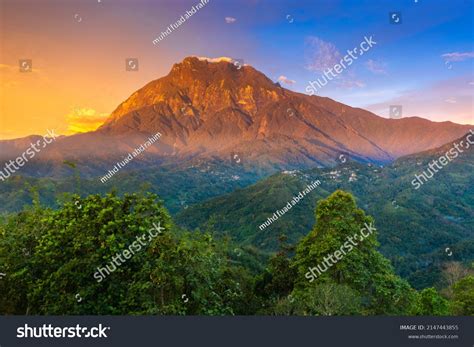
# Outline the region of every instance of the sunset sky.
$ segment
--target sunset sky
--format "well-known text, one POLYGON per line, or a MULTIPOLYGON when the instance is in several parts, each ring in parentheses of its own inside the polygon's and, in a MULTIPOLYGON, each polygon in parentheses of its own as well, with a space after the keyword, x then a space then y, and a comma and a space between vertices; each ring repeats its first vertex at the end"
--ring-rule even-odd
POLYGON ((166 75, 174 64, 191 55, 211 57, 225 56, 242 59, 288 89, 304 93, 309 82, 321 76, 323 68, 331 65, 370 35, 378 43, 317 93, 352 106, 365 108, 381 116, 388 117, 389 105, 402 105, 403 117, 418 116, 437 121, 448 120, 465 124, 473 124, 474 67, 473 0, 336 1, 212 0, 156 45, 151 42, 201 0, 67 0, 0 0, 0 140, 45 133, 47 129, 56 129, 57 133, 67 134, 94 129, 123 101, 136 90, 150 81, 166 75), (126 58, 138 58, 138 71, 125 71, 126 58), (32 72, 19 72, 20 59, 32 59, 32 72), (389 12, 401 12, 401 24, 389 24, 389 12))

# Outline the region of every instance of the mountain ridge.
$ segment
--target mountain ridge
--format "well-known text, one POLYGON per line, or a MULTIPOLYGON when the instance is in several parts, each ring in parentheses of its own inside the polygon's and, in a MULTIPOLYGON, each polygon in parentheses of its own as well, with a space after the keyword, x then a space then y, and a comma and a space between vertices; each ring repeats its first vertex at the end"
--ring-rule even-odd
MULTIPOLYGON (((158 132, 163 135, 158 143, 148 149, 144 156, 174 158, 178 160, 195 157, 229 160, 236 152, 243 161, 260 166, 273 166, 281 168, 305 168, 336 165, 342 155, 360 162, 388 163, 399 157, 437 147, 460 136, 468 130, 469 126, 448 122, 438 123, 420 118, 385 119, 365 110, 348 106, 326 97, 310 96, 285 89, 249 65, 237 66, 227 61, 211 62, 194 57, 187 57, 182 62, 174 64, 169 74, 150 82, 133 93, 113 111, 110 117, 95 131, 61 138, 42 152, 40 158, 47 160, 109 161, 128 153, 149 135, 158 132)), ((18 147, 15 141, 0 141, 0 159, 6 159, 18 147)))

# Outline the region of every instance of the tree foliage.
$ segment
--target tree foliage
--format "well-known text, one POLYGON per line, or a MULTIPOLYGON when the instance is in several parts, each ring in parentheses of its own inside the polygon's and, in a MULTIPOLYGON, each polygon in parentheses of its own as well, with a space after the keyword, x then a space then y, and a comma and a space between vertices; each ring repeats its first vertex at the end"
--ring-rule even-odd
POLYGON ((390 263, 378 250, 377 232, 373 230, 344 253, 343 257, 310 281, 307 275, 309 269, 321 263, 329 255, 341 249, 350 237, 361 233, 362 228, 374 225, 374 220, 358 208, 351 194, 338 191, 318 203, 315 213, 316 225, 295 247, 288 246, 286 237, 280 236, 280 250, 266 260, 252 247, 238 247, 226 238, 219 238, 210 223, 204 231, 188 232, 175 226, 163 205, 156 195, 143 193, 118 196, 114 193, 90 195, 84 199, 72 194, 56 209, 42 207, 33 188, 34 204, 20 212, 0 219, 0 271, 7 275, 0 280, 0 314, 41 314, 45 315, 82 314, 240 315, 259 314, 296 315, 474 315, 474 278, 458 263, 447 264, 446 271, 447 289, 440 294, 433 287, 417 292, 404 280, 395 274, 390 263), (119 254, 126 258, 123 262, 116 262, 119 254), (97 275, 107 267, 106 275, 97 275), (126 257, 125 251, 135 249, 126 257))

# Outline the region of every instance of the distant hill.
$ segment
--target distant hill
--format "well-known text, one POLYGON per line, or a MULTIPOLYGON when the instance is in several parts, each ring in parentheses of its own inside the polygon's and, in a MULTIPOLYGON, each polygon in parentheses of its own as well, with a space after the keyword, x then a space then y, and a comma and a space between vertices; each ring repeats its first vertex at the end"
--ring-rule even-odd
POLYGON ((429 181, 416 191, 411 183, 415 174, 421 174, 433 159, 437 159, 454 145, 450 143, 433 150, 401 158, 388 167, 348 162, 334 168, 325 168, 276 174, 249 187, 198 204, 180 212, 176 218, 181 225, 190 228, 200 227, 212 221, 215 229, 230 236, 241 244, 250 244, 266 250, 277 250, 279 235, 286 234, 294 244, 312 228, 315 221, 314 210, 317 201, 340 189, 354 193, 360 206, 375 218, 380 235, 381 251, 392 260, 401 275, 409 278, 415 286, 422 287, 439 281, 439 270, 442 263, 451 260, 473 261, 474 253, 474 154, 471 146, 441 170, 429 181), (282 208, 310 182, 319 179, 322 184, 264 230, 260 230, 259 226, 278 209, 282 208))

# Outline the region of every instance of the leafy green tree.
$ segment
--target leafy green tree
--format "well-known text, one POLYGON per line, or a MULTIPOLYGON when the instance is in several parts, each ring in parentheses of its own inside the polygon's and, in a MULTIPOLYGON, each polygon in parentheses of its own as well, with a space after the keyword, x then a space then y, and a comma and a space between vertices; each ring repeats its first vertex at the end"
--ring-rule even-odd
MULTIPOLYGON (((150 298, 146 291, 136 298, 129 300, 128 291, 139 284, 145 288, 150 279, 143 270, 152 266, 152 258, 147 256, 148 252, 146 244, 123 264, 113 259, 137 239, 135 237, 144 235, 158 222, 168 233, 171 228, 171 221, 165 210, 155 196, 140 197, 136 195, 127 195, 122 199, 112 195, 105 196, 93 195, 83 199, 76 197, 56 211, 38 208, 23 215, 15 216, 10 223, 18 224, 16 228, 9 229, 5 228, 0 243, 0 258, 10 269, 13 280, 25 273, 28 282, 24 292, 18 293, 16 280, 6 284, 11 294, 16 292, 26 299, 27 309, 18 313, 45 314, 110 314, 133 313, 150 298), (30 235, 27 260, 22 263, 10 254, 20 252, 23 248, 14 240, 26 231, 25 235, 30 235), (110 263, 110 274, 99 282, 96 274, 99 268, 104 268, 110 263)), ((169 239, 169 233, 162 236, 169 239)))
POLYGON ((252 284, 246 282, 251 277, 243 271, 230 270, 226 255, 228 251, 208 234, 178 233, 162 203, 152 194, 145 195, 127 194, 121 198, 112 193, 105 196, 92 195, 82 200, 77 196, 57 210, 44 209, 37 205, 33 208, 11 217, 0 228, 0 270, 8 274, 0 283, 0 308, 2 313, 11 314, 223 314, 234 314, 233 304, 239 304, 237 312, 245 312, 242 304, 247 298, 252 284), (124 250, 130 251, 125 256, 124 250))
POLYGON ((419 293, 417 314, 427 316, 434 316, 449 315, 449 302, 440 295, 436 290, 437 289, 430 287, 432 288, 425 288, 419 293))
POLYGON ((275 313, 273 310, 273 306, 288 296, 293 289, 296 276, 296 271, 291 265, 290 253, 293 251, 293 247, 291 247, 286 244, 287 238, 282 234, 279 239, 280 245, 280 250, 269 260, 267 268, 265 269, 263 273, 257 276, 255 287, 255 294, 260 298, 262 307, 266 307, 267 309, 262 310, 262 313, 275 313))
POLYGON ((474 315, 474 276, 468 275, 454 284, 453 287, 453 294, 452 309, 454 314, 459 315, 474 315))
POLYGON ((220 252, 217 245, 209 234, 185 234, 173 245, 165 245, 157 241, 152 250, 156 255, 157 259, 154 267, 150 275, 151 284, 155 291, 157 300, 156 313, 166 314, 221 315, 225 314, 230 315, 234 314, 233 308, 227 304, 244 295, 240 283, 234 280, 231 273, 227 272, 227 261, 220 252), (221 281, 225 278, 225 286, 221 281))
POLYGON ((50 214, 51 210, 44 210, 36 206, 34 207, 29 207, 25 210, 5 220, 0 225, 0 271, 6 274, 0 282, 0 314, 15 314, 22 315, 31 313, 31 308, 29 304, 28 295, 36 277, 37 270, 32 262, 34 251, 41 236, 46 230, 39 222, 50 214))
POLYGON ((365 214, 363 210, 357 208, 355 200, 351 194, 340 191, 336 191, 324 200, 320 201, 316 209, 316 224, 311 232, 298 244, 293 265, 297 270, 298 276, 295 287, 300 291, 312 291, 311 287, 323 284, 331 285, 335 284, 349 287, 362 304, 361 314, 409 314, 413 312, 415 303, 416 293, 407 282, 395 275, 389 261, 377 251, 378 244, 373 226, 373 219, 365 214), (338 257, 334 262, 335 257, 328 258, 337 253, 338 257), (315 269, 319 264, 322 271, 315 269))
POLYGON ((377 233, 373 226, 373 219, 358 208, 352 195, 339 190, 318 203, 316 210, 316 223, 312 231, 295 248, 286 245, 286 237, 280 237, 280 250, 271 257, 250 246, 236 248, 227 237, 219 238, 210 224, 204 232, 198 231, 191 233, 176 227, 156 195, 143 193, 118 196, 114 192, 106 195, 91 195, 85 198, 70 194, 57 210, 41 207, 37 190, 32 187, 33 205, 16 214, 0 217, 0 271, 7 274, 0 282, 0 314, 109 314, 238 315, 251 314, 304 315, 445 315, 451 312, 460 315, 474 315, 474 276, 459 271, 461 265, 450 266, 450 304, 433 288, 427 288, 418 293, 394 273, 390 263, 378 250, 377 233), (118 255, 131 248, 140 236, 148 236, 139 249, 124 261, 112 266, 118 255), (324 270, 313 270, 337 251, 343 253, 324 270), (348 246, 349 237, 357 243, 348 246))

